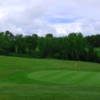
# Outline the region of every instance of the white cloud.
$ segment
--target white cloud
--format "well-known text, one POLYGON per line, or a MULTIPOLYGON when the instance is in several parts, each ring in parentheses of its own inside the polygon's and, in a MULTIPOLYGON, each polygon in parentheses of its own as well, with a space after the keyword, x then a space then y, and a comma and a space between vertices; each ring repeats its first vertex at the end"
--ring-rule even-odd
POLYGON ((71 23, 69 24, 63 23, 59 24, 54 24, 53 26, 55 27, 56 31, 56 36, 63 36, 61 35, 65 36, 72 32, 81 32, 81 29, 80 24, 82 23, 71 23))
POLYGON ((4 31, 8 30, 14 33, 15 34, 21 34, 25 35, 27 34, 32 35, 30 34, 36 33, 40 36, 45 36, 46 33, 51 33, 55 36, 62 36, 67 35, 71 32, 76 32, 81 31, 85 37, 87 35, 95 34, 99 33, 100 29, 100 12, 99 14, 100 9, 99 4, 100 6, 100 0, 82 0, 84 1, 78 0, 49 0, 51 1, 45 0, 23 0, 2 0, 4 1, 0 1, 0 31, 4 31), (63 19, 72 20, 72 22, 64 23, 59 22, 60 19, 63 19), (56 22, 51 24, 50 19, 56 19, 58 20, 57 24, 56 22))

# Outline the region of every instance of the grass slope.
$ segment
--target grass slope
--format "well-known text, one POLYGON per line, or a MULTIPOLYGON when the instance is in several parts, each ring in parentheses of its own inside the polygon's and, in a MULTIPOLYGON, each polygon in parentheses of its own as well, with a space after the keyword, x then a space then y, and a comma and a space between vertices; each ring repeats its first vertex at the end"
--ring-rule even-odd
POLYGON ((0 100, 99 100, 100 98, 100 89, 99 80, 100 64, 94 63, 85 62, 69 61, 58 60, 44 59, 32 59, 24 58, 12 57, 0 56, 0 100), (74 64, 77 63, 77 69, 75 69, 74 64), (79 84, 81 83, 81 79, 82 80, 84 84, 79 84), (89 82, 90 80, 92 85, 89 84, 89 82), (81 76, 83 77, 85 78, 81 78, 81 76), (76 72, 74 71, 77 70, 76 72), (75 82, 72 81, 74 80, 75 82), (57 81, 58 79, 58 83, 57 81))

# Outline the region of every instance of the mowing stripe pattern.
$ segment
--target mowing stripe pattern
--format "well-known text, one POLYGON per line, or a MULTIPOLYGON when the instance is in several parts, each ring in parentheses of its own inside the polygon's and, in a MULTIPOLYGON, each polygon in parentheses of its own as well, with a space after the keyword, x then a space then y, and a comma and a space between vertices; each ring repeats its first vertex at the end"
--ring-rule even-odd
POLYGON ((28 78, 34 79, 36 80, 48 82, 60 84, 69 84, 74 85, 72 84, 77 85, 83 85, 96 86, 100 86, 100 73, 98 72, 93 72, 79 71, 75 71, 61 70, 52 70, 46 71, 48 70, 44 71, 46 70, 42 71, 39 71, 28 74, 28 78))

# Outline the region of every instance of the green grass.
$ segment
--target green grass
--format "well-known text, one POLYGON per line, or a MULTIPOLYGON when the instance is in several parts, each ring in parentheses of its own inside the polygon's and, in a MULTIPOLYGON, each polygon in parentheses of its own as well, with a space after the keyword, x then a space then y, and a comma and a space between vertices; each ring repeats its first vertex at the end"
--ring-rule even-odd
POLYGON ((43 71, 40 71, 34 72, 28 75, 29 78, 41 81, 49 82, 54 83, 61 84, 72 85, 76 85, 91 86, 100 86, 100 79, 99 75, 100 77, 100 72, 93 72, 79 71, 70 71, 62 70, 58 70, 54 71, 56 70, 52 70, 48 71, 47 70, 43 71))
POLYGON ((99 100, 100 98, 100 78, 99 80, 100 72, 100 64, 94 63, 85 62, 73 61, 56 60, 52 59, 32 59, 24 58, 12 57, 0 56, 0 100, 99 100), (77 67, 76 68, 74 67, 75 63, 77 63, 77 67))

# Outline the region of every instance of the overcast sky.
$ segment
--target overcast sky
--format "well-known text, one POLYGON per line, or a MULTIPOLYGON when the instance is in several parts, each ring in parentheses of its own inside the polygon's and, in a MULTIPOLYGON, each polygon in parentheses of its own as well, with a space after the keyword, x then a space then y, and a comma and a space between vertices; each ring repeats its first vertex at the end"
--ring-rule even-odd
POLYGON ((90 35, 100 34, 100 0, 0 0, 0 33, 1 31, 5 32, 7 29, 15 35, 18 34, 28 35, 32 35, 34 33, 38 34, 40 36, 44 36, 48 33, 52 33, 55 36, 65 36, 72 32, 83 32, 81 33, 85 36, 90 35))

